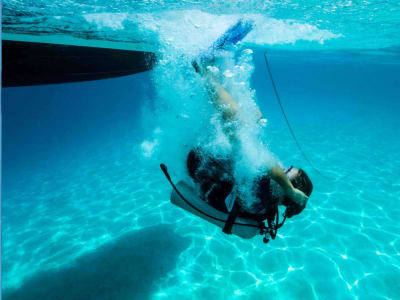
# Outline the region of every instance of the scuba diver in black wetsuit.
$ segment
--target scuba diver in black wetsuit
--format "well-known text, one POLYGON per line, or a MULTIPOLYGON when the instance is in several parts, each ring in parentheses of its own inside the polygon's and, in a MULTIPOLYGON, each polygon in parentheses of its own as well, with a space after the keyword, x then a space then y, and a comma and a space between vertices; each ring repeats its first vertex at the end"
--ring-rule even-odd
MULTIPOLYGON (((275 239, 278 230, 284 223, 286 219, 298 214, 304 209, 313 189, 312 183, 306 173, 301 169, 291 167, 284 170, 276 163, 254 178, 235 178, 233 174, 242 158, 247 159, 240 153, 241 143, 239 130, 252 123, 266 124, 258 107, 254 120, 243 118, 243 114, 239 111, 239 106, 213 73, 215 69, 211 64, 216 61, 215 57, 217 52, 235 45, 245 37, 252 29, 254 25, 254 21, 241 19, 232 26, 192 63, 195 70, 203 79, 211 101, 221 116, 223 131, 230 141, 232 150, 226 158, 217 157, 200 146, 191 150, 187 157, 187 167, 189 175, 200 189, 200 195, 191 187, 182 181, 175 185, 172 180, 164 163, 159 165, 173 188, 170 202, 222 228, 224 233, 237 235, 243 238, 250 238, 258 233, 264 236, 263 240, 266 244, 270 239, 275 239), (283 222, 279 223, 279 205, 286 206, 283 222), (250 187, 252 199, 246 199, 250 187)), ((260 160, 261 166, 265 160, 260 160)))
MULTIPOLYGON (((235 182, 233 175, 233 159, 217 159, 200 147, 190 151, 187 158, 187 166, 189 174, 195 183, 199 185, 202 193, 203 199, 218 210, 229 213, 235 212, 236 216, 260 221, 273 218, 278 212, 278 205, 286 206, 285 217, 291 217, 300 213, 305 207, 313 188, 312 182, 303 170, 291 167, 284 171, 277 163, 263 174, 254 180, 253 187, 257 200, 249 207, 243 204, 243 199, 236 193, 235 182)), ((231 141, 237 141, 235 129, 228 125, 241 122, 238 117, 239 107, 231 95, 221 84, 217 77, 204 65, 194 60, 192 64, 196 72, 202 76, 214 107, 221 113, 223 123, 228 124, 224 129, 231 141)), ((258 109, 258 118, 257 122, 263 119, 260 110, 258 109)))

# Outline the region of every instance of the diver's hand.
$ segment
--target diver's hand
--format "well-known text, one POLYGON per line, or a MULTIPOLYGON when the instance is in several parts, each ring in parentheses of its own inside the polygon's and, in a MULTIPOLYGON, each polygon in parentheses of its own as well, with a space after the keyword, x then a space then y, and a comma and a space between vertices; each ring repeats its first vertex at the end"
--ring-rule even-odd
POLYGON ((308 200, 308 197, 300 190, 296 188, 293 188, 290 193, 289 196, 292 200, 302 207, 304 207, 306 204, 308 200))

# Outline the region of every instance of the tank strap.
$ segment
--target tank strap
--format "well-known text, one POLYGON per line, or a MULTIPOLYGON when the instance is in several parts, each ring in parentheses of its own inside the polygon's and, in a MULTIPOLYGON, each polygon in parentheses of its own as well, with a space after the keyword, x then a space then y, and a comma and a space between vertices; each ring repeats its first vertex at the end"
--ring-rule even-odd
POLYGON ((223 232, 227 234, 231 234, 232 232, 232 228, 237 217, 239 213, 239 209, 236 200, 232 208, 232 209, 229 213, 229 215, 226 221, 222 230, 223 232))

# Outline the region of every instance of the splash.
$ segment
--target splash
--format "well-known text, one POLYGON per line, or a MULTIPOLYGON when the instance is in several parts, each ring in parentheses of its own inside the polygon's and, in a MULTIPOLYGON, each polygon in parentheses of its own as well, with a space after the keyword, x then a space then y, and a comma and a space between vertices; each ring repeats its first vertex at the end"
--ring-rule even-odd
MULTIPOLYGON (((204 50, 213 42, 231 25, 241 18, 254 20, 256 25, 254 30, 247 36, 243 42, 248 45, 257 46, 294 44, 298 41, 316 42, 323 45, 325 41, 344 37, 339 33, 333 33, 328 30, 320 29, 314 25, 289 19, 276 19, 257 14, 225 14, 217 15, 195 10, 186 10, 182 11, 167 11, 148 13, 137 13, 133 14, 123 13, 91 13, 82 15, 91 26, 96 26, 98 31, 111 35, 109 31, 122 33, 125 41, 128 31, 134 37, 149 45, 154 45, 155 41, 152 39, 157 39, 160 47, 171 46, 183 53, 195 55, 204 50), (157 33, 156 37, 151 33, 157 33)), ((118 39, 117 35, 114 39, 118 39)))

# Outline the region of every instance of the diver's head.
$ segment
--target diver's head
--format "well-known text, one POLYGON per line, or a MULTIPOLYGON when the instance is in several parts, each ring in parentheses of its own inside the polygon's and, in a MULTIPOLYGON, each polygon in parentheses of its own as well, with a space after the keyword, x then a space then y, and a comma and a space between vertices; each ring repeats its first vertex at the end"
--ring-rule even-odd
MULTIPOLYGON (((302 191, 308 198, 311 194, 313 189, 313 185, 310 179, 304 170, 296 168, 290 167, 286 172, 289 179, 294 187, 302 191)), ((289 218, 302 212, 306 205, 301 206, 296 203, 288 197, 285 197, 283 204, 287 207, 286 214, 289 218)))
POLYGON ((313 185, 310 179, 306 173, 303 169, 301 169, 290 167, 286 172, 287 175, 294 187, 300 190, 309 197, 311 194, 313 189, 313 185))

